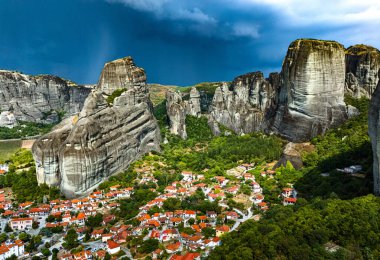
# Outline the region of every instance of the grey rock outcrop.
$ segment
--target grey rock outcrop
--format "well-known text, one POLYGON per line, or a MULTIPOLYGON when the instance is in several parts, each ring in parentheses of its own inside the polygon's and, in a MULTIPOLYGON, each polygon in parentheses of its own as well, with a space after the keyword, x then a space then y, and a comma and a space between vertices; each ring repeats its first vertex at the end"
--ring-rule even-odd
POLYGON ((166 94, 166 108, 167 114, 169 121, 170 133, 180 136, 183 140, 187 138, 186 125, 185 121, 186 119, 186 106, 183 101, 180 93, 173 91, 168 91, 166 94))
POLYGON ((201 103, 200 98, 201 96, 198 90, 194 87, 192 87, 190 91, 189 100, 187 101, 185 101, 186 109, 186 114, 188 115, 195 116, 199 116, 201 113, 201 103))
POLYGON ((348 48, 347 47, 345 59, 346 57, 346 92, 350 94, 355 97, 359 97, 364 96, 370 98, 376 87, 379 81, 380 59, 380 51, 373 47, 365 45, 355 45, 348 48))
POLYGON ((305 152, 309 153, 313 151, 314 150, 314 146, 310 143, 297 143, 289 142, 284 148, 283 152, 279 160, 273 168, 275 169, 281 166, 282 166, 286 167, 288 162, 290 162, 295 169, 299 169, 303 167, 302 154, 305 152))
POLYGON ((103 69, 98 85, 99 88, 102 89, 102 92, 108 95, 112 94, 115 90, 120 89, 127 89, 132 88, 136 85, 146 81, 146 75, 144 69, 137 67, 134 62, 132 58, 128 57, 128 58, 119 59, 112 62, 106 63, 103 69))
POLYGON ((170 131, 171 133, 179 136, 183 139, 187 139, 186 125, 185 121, 187 115, 196 116, 201 116, 201 103, 200 94, 198 90, 194 87, 190 90, 189 99, 184 101, 185 96, 183 96, 180 92, 172 91, 168 91, 166 94, 166 108, 169 121, 170 131))
POLYGON ((224 84, 216 89, 210 109, 209 124, 214 134, 219 134, 220 132, 218 125, 221 124, 232 130, 238 134, 243 134, 263 130, 263 121, 266 111, 272 106, 275 96, 275 86, 265 79, 261 72, 253 72, 235 78, 231 85, 231 91, 227 83, 224 84))
POLYGON ((11 111, 17 120, 24 121, 51 123, 57 122, 59 118, 57 112, 64 112, 65 116, 69 116, 80 111, 82 108, 85 100, 91 90, 89 87, 79 86, 74 83, 55 76, 45 75, 35 76, 31 76, 16 72, 0 70, 0 111, 11 111))
POLYGON ((305 141, 319 134, 324 134, 327 129, 340 125, 348 118, 347 107, 344 102, 345 60, 345 51, 342 45, 334 41, 306 40, 301 39, 291 43, 284 61, 281 74, 281 86, 278 98, 278 106, 271 130, 292 141, 305 141))
POLYGON ((17 121, 13 113, 12 113, 8 111, 4 111, 0 113, 0 127, 3 127, 12 128, 17 125, 17 121))
POLYGON ((373 173, 374 189, 374 193, 378 196, 380 196, 380 171, 379 173, 380 165, 380 81, 372 96, 369 111, 369 125, 368 131, 370 138, 372 146, 373 156, 373 173))
POLYGON ((148 151, 160 151, 160 134, 158 124, 151 111, 152 106, 149 97, 144 70, 136 67, 133 62, 132 58, 128 57, 111 62, 106 64, 100 78, 98 87, 90 93, 79 115, 69 118, 54 128, 52 132, 38 139, 33 146, 32 150, 36 162, 38 183, 46 183, 51 186, 59 186, 63 194, 68 197, 74 197, 82 195, 90 191, 107 178, 112 175, 126 169, 130 164, 148 151), (120 85, 126 90, 113 100, 113 104, 109 104, 106 99, 112 90, 120 89, 120 85), (133 75, 138 70, 138 77, 131 79, 128 75, 133 75))

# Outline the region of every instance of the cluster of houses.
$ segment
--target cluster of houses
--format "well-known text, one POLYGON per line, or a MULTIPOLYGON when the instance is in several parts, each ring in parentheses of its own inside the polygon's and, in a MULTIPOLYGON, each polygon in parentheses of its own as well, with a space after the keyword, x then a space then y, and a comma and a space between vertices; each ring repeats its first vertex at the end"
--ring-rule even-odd
MULTIPOLYGON (((61 254, 60 259, 66 260, 77 259, 103 259, 107 252, 112 255, 119 253, 122 249, 121 245, 133 237, 144 236, 144 240, 149 239, 157 239, 166 249, 158 249, 152 253, 153 259, 157 258, 165 252, 170 255, 172 259, 200 259, 200 253, 190 253, 196 251, 208 252, 220 244, 220 237, 230 231, 235 222, 241 221, 241 212, 233 210, 228 211, 223 201, 229 195, 237 195, 242 185, 248 185, 251 190, 250 199, 258 209, 265 211, 269 208, 264 199, 263 191, 259 183, 255 181, 255 176, 247 172, 253 168, 253 164, 243 164, 226 172, 237 177, 232 181, 224 176, 216 176, 207 181, 203 174, 195 174, 189 171, 182 171, 182 180, 173 182, 164 189, 163 193, 139 208, 139 212, 136 217, 138 224, 134 226, 117 223, 109 226, 116 217, 109 212, 120 206, 117 200, 131 197, 134 191, 133 187, 124 187, 117 185, 110 187, 107 192, 95 191, 85 198, 68 200, 53 200, 46 204, 41 204, 37 206, 31 202, 20 203, 17 208, 13 208, 10 200, 5 200, 4 194, 0 194, 0 208, 4 209, 3 217, 9 217, 9 224, 14 231, 29 230, 41 217, 50 215, 54 216, 55 221, 46 223, 44 227, 48 228, 63 227, 64 232, 70 227, 74 227, 78 234, 84 236, 87 230, 86 221, 89 216, 95 216, 98 212, 103 213, 103 226, 109 229, 103 228, 96 229, 91 232, 91 239, 102 241, 103 247, 95 252, 87 250, 74 254, 66 253, 61 254), (207 200, 213 202, 217 200, 224 210, 219 214, 213 211, 202 212, 191 210, 185 210, 165 211, 163 207, 165 201, 170 198, 183 198, 195 194, 201 188, 207 200), (212 236, 205 236, 204 229, 213 230, 212 236), (151 213, 153 208, 159 209, 159 213, 151 213), (184 232, 184 228, 191 230, 191 232, 184 232), (183 256, 182 252, 189 252, 183 256), (29 217, 21 217, 25 215, 29 217)), ((287 188, 282 191, 283 205, 290 205, 296 203, 296 191, 291 188, 287 188)), ((153 175, 148 172, 139 178, 142 183, 155 181, 153 175)), ((260 173, 264 177, 273 178, 275 171, 269 170, 260 173)), ((11 249, 15 246, 7 246, 11 249)))
POLYGON ((24 244, 21 240, 17 240, 13 241, 9 240, 1 244, 0 249, 0 260, 5 260, 9 258, 13 255, 19 258, 24 257, 25 257, 29 254, 25 253, 25 248, 24 244))

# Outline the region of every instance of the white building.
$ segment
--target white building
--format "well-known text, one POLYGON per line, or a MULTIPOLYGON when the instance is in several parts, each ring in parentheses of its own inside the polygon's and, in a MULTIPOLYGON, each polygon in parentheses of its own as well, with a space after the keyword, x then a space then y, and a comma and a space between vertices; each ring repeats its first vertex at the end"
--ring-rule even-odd
POLYGON ((33 218, 15 218, 10 220, 10 225, 13 230, 20 230, 31 229, 32 227, 33 222, 33 218))

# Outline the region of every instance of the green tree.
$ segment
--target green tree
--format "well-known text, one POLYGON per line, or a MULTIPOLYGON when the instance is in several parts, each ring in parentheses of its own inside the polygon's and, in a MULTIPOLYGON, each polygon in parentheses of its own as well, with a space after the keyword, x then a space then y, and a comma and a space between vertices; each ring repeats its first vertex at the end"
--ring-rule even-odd
POLYGON ((1 233, 0 236, 0 243, 1 243, 5 242, 8 238, 8 235, 5 233, 1 233))
POLYGON ((206 227, 202 229, 202 234, 207 238, 215 236, 216 231, 214 231, 216 230, 210 227, 206 227))
POLYGON ((4 232, 8 233, 13 231, 10 225, 8 224, 10 223, 7 223, 4 228, 4 232))
POLYGON ((65 237, 64 238, 65 243, 64 244, 65 248, 70 250, 71 249, 75 248, 79 245, 78 236, 77 232, 73 229, 69 229, 65 237))
POLYGON ((173 211, 181 208, 181 200, 180 200, 177 198, 168 198, 168 199, 164 201, 163 206, 164 209, 168 211, 173 211))
POLYGON ((144 241, 143 242, 141 246, 140 245, 139 252, 142 253, 150 253, 157 249, 159 244, 158 240, 154 239, 148 239, 144 241))

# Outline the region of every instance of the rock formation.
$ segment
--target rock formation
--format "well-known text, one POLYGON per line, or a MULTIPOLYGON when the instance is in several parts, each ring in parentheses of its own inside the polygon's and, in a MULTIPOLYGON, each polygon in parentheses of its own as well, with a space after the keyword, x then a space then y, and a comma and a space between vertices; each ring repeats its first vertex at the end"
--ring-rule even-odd
POLYGON ((290 45, 282 67, 281 78, 281 86, 278 98, 278 106, 271 130, 292 141, 302 141, 307 140, 319 134, 323 134, 328 128, 337 126, 342 123, 348 118, 347 107, 344 101, 345 59, 344 47, 339 43, 332 41, 308 40, 296 40, 290 45))
POLYGON ((364 96, 370 98, 376 87, 379 80, 380 60, 380 51, 374 47, 363 45, 356 45, 349 47, 346 51, 346 92, 356 97, 364 96))
POLYGON ((92 91, 86 100, 82 110, 79 115, 69 118, 54 128, 52 132, 40 138, 35 143, 32 149, 37 168, 38 183, 46 183, 51 186, 59 186, 63 194, 68 197, 75 197, 87 193, 108 177, 127 168, 129 164, 147 152, 160 149, 160 134, 158 125, 151 111, 152 106, 149 97, 144 70, 135 66, 133 59, 129 57, 110 62, 105 65, 96 89, 92 91), (111 104, 107 102, 107 96, 115 93, 113 91, 121 88, 124 90, 111 104))
POLYGON ((231 83, 231 91, 227 83, 216 89, 210 109, 209 124, 214 134, 219 134, 220 132, 217 124, 221 124, 229 128, 238 134, 249 133, 263 129, 263 123, 264 115, 268 108, 270 108, 275 96, 275 88, 270 82, 266 80, 261 72, 255 72, 239 76, 231 83))
POLYGON ((278 168, 278 167, 282 166, 286 167, 288 162, 290 162, 295 169, 299 169, 303 167, 302 154, 305 152, 309 153, 313 151, 314 150, 314 146, 310 143, 297 143, 289 142, 284 148, 283 152, 280 159, 279 160, 274 167, 274 169, 278 168))
POLYGON ((91 90, 89 87, 79 86, 74 83, 55 76, 45 75, 35 76, 31 76, 16 72, 0 70, 0 111, 11 111, 17 120, 24 121, 51 123, 57 122, 59 118, 57 113, 63 113, 67 116, 78 112, 82 109, 84 101, 91 90))
POLYGON ((186 119, 186 106, 183 101, 180 93, 179 93, 175 91, 168 91, 166 94, 166 109, 169 121, 170 133, 180 136, 183 140, 187 138, 186 125, 185 121, 186 119))
POLYGON ((8 111, 4 111, 0 113, 0 127, 3 127, 12 128, 17 125, 17 121, 13 113, 12 113, 8 111))
POLYGON ((371 140, 373 155, 373 170, 374 192, 376 195, 380 196, 380 174, 379 170, 380 166, 380 81, 372 95, 369 112, 369 127, 368 132, 371 140))
POLYGON ((197 116, 201 116, 201 112, 200 93, 194 86, 190 91, 189 98, 188 100, 184 100, 186 96, 183 96, 180 92, 172 91, 168 91, 166 94, 166 107, 167 113, 169 120, 170 131, 172 134, 179 135, 183 139, 187 139, 186 125, 185 121, 186 119, 186 115, 197 116))

